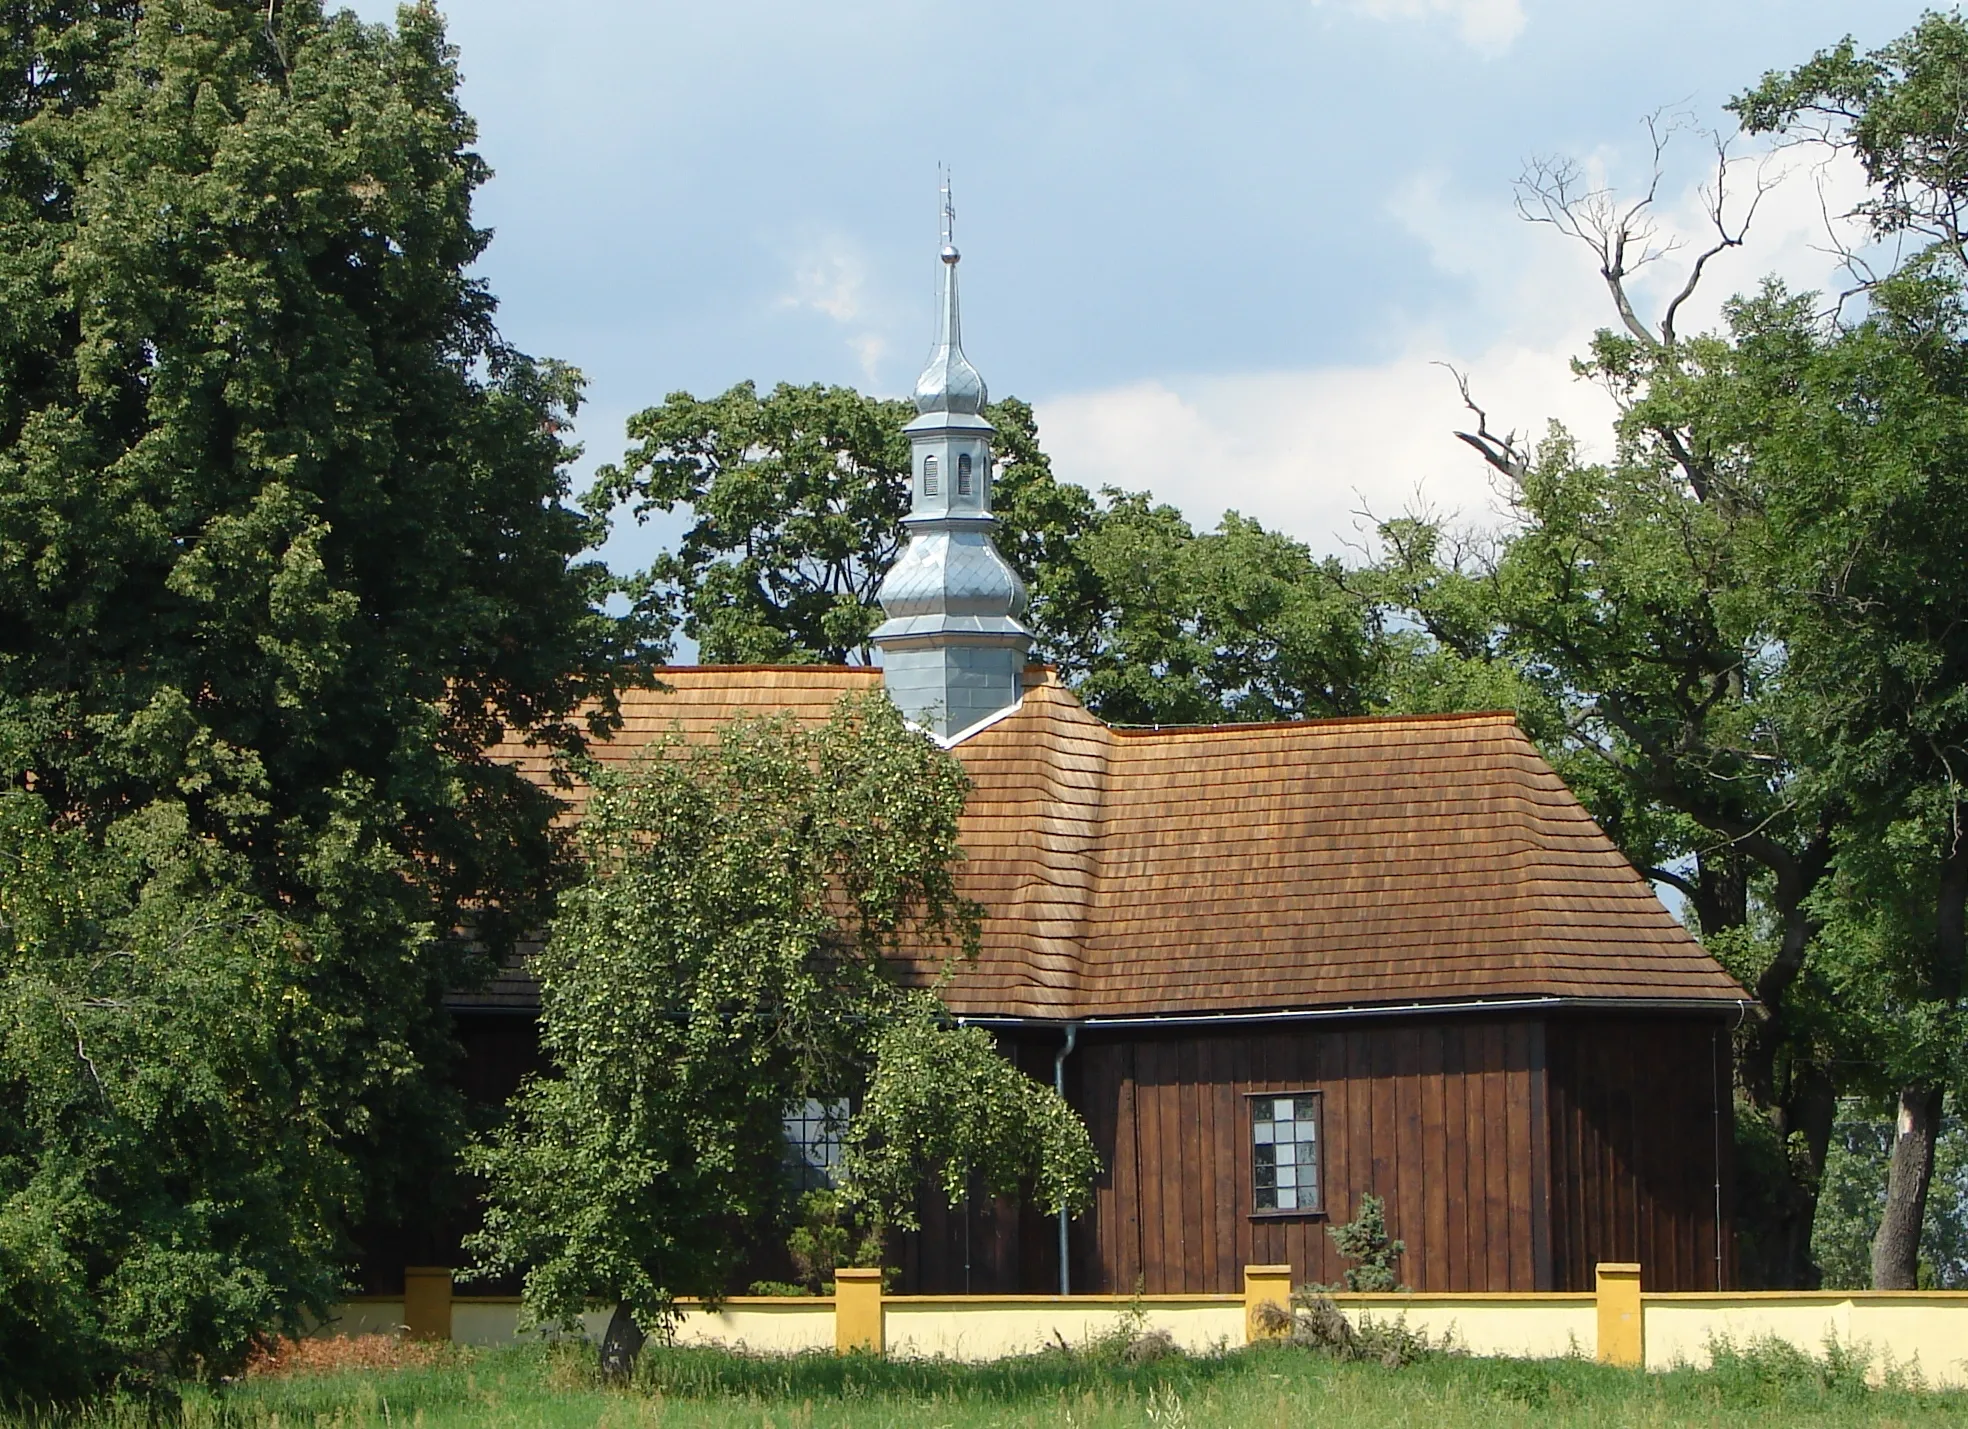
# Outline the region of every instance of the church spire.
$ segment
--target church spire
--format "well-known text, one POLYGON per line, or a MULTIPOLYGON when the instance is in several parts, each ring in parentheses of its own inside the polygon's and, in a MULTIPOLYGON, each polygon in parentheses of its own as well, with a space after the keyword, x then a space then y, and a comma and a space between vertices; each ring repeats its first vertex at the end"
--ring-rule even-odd
POLYGON ((958 272, 961 255, 954 241, 955 215, 947 173, 940 186, 942 287, 936 343, 915 388, 915 402, 919 413, 942 412, 979 413, 988 400, 988 391, 981 376, 962 351, 958 272))
POLYGON ((947 177, 941 186, 942 288, 936 343, 914 392, 918 415, 905 427, 912 447, 911 513, 904 520, 909 539, 877 593, 887 619, 871 636, 882 655, 885 687, 904 715, 948 741, 1019 703, 1030 634, 1020 619, 1028 601, 1023 583, 992 545, 990 424, 981 414, 988 397, 984 380, 962 352, 953 207, 947 177))

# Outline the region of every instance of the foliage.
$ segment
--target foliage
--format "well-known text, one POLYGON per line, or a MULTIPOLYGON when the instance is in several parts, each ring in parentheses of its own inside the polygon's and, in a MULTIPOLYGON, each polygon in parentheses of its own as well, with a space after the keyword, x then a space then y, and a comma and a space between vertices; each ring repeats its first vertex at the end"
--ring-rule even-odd
POLYGON ((956 823, 968 785, 962 769, 877 697, 845 698, 825 724, 804 728, 788 717, 731 724, 714 744, 688 746, 673 738, 628 772, 589 767, 594 790, 579 837, 589 876, 566 894, 535 968, 542 986, 542 1039, 558 1075, 528 1083, 515 1098, 511 1123, 475 1150, 472 1164, 491 1183, 486 1228, 472 1245, 485 1271, 524 1271, 527 1310, 540 1321, 566 1323, 593 1301, 621 1301, 643 1327, 666 1324, 675 1296, 721 1294, 754 1230, 774 1212, 784 1108, 806 1099, 858 1098, 841 1194, 880 1227, 912 1225, 914 1196, 927 1175, 955 1197, 974 1175, 996 1192, 1031 1183, 1048 1209, 1083 1205, 1095 1164, 1087 1133, 1054 1093, 1015 1070, 977 1029, 950 1029, 931 990, 901 982, 902 957, 933 959, 936 939, 958 957, 975 949, 977 910, 955 893, 956 823))
POLYGON ((1384 656, 1372 607, 1346 586, 1337 559, 1316 560, 1305 545, 1230 511, 1214 531, 1197 534, 1178 512, 1143 495, 1111 493, 1076 548, 1098 591, 1090 621, 1060 671, 1089 709, 1111 722, 1177 724, 1302 718, 1366 712, 1377 700, 1384 656))
POLYGON ((1734 101, 1749 129, 1818 139, 1856 154, 1875 185, 1863 212, 1877 236, 1913 235, 1929 242, 1892 272, 1867 274, 1865 310, 1846 320, 1774 285, 1725 305, 1725 331, 1688 337, 1675 324, 1708 259, 1743 241, 1720 185, 1709 194, 1716 233, 1680 292, 1651 324, 1637 313, 1627 280, 1661 252, 1646 214, 1654 189, 1627 208, 1570 187, 1563 163, 1534 164, 1519 191, 1528 212, 1595 248, 1619 318, 1577 365, 1620 404, 1613 459, 1588 462, 1561 430, 1531 450, 1490 432, 1480 408, 1469 441, 1510 481, 1520 525, 1490 550, 1439 560, 1440 533, 1425 522, 1391 527, 1382 575, 1428 635, 1430 664, 1505 664, 1547 713, 1538 735, 1614 837, 1649 877, 1682 889, 1705 939, 1755 995, 1766 1015, 1742 1028, 1737 1056, 1749 1148, 1745 1272, 1753 1283, 1808 1283, 1811 1212, 1841 1089, 1900 1095, 1915 1128, 1881 1236, 1881 1284, 1907 1273, 1917 1219, 1922 1169, 1945 1086, 1959 1077, 1961 999, 1968 988, 1968 857, 1954 775, 1968 730, 1968 648, 1960 631, 1963 373, 1958 214, 1968 191, 1956 169, 1968 29, 1958 17, 1929 16, 1893 46, 1862 57, 1848 43, 1734 101))
POLYGON ((1010 1070, 987 1032, 977 1027, 948 1028, 938 1006, 913 997, 891 1011, 872 1033, 869 1070, 847 1147, 845 1193, 849 1202, 870 1208, 880 1224, 908 1230, 918 1225, 913 1202, 927 1170, 949 1204, 966 1201, 974 1184, 985 1197, 1014 1197, 1028 1182, 1039 1204, 1051 1211, 1084 1209, 1098 1164, 1087 1133, 1073 1109, 1047 1085, 1010 1070))
POLYGON ((806 1293, 833 1294, 834 1271, 841 1266, 862 1267, 882 1264, 885 1251, 878 1229, 869 1219, 855 1216, 854 1210, 834 1188, 822 1187, 806 1191, 798 1201, 795 1224, 788 1238, 788 1250, 806 1293))
MULTIPOLYGON (((1835 1129, 1813 1236, 1813 1253, 1822 1268, 1825 1288, 1860 1289, 1871 1284, 1871 1249, 1883 1208, 1893 1125, 1854 1114, 1861 1108, 1848 1105, 1835 1129)), ((1923 1288, 1968 1289, 1968 1129, 1954 1116, 1941 1131, 1920 1246, 1919 1282, 1923 1288)))
POLYGON ((1850 36, 1788 72, 1772 71, 1729 105, 1750 133, 1780 132, 1793 139, 1812 139, 1851 153, 1862 165, 1872 192, 1855 210, 1880 237, 1906 235, 1926 243, 1925 257, 1953 265, 1958 273, 1968 266, 1963 219, 1968 212, 1968 151, 1960 145, 1962 78, 1968 71, 1968 25, 1958 13, 1928 12, 1902 38, 1862 55, 1850 36))
POLYGON ((537 914, 552 853, 546 799, 482 752, 508 726, 574 745, 573 713, 650 629, 603 616, 604 572, 574 560, 600 531, 567 504, 561 429, 579 394, 579 376, 504 345, 484 286, 465 275, 490 236, 471 222, 471 195, 486 176, 435 10, 405 9, 395 30, 322 14, 314 0, 10 5, 0 68, 0 492, 0 1043, 0 1395, 64 1393, 112 1377, 225 1371, 256 1326, 282 1324, 333 1290, 351 1222, 441 1200, 454 1116, 439 1073, 449 1052, 435 997, 467 965, 431 937, 472 913, 488 951, 537 914))
POLYGON ((105 846, 78 830, 52 828, 43 801, 13 791, 0 797, 0 1120, 0 1398, 68 1399, 115 1378, 150 1384, 237 1365, 264 1327, 291 1324, 298 1309, 323 1307, 337 1288, 336 1212, 352 1192, 349 1160, 329 1150, 336 1108, 296 1082, 324 1048, 305 999, 308 946, 303 931, 269 912, 228 876, 227 861, 185 835, 182 817, 160 810, 121 822, 105 846))
POLYGON ((1911 254, 1883 275, 1856 259, 1869 308, 1857 322, 1813 325, 1775 289, 1731 311, 1736 341, 1724 386, 1740 416, 1728 439, 1756 453, 1767 520, 1771 634, 1785 649, 1785 704, 1812 760, 1814 781, 1848 809, 1831 885, 1819 891, 1818 908, 1839 955, 1840 996, 1874 1031, 1873 1076, 1891 1085, 1899 1120, 1874 1258, 1875 1288, 1910 1287, 1916 1279, 1923 1212, 1946 1089, 1962 1083, 1963 1012, 1968 1000, 1968 794, 1956 772, 1968 740, 1968 639, 1960 628, 1968 487, 1968 313, 1961 215, 1968 200, 1960 95, 1968 84, 1968 20, 1930 13, 1897 42, 1861 57, 1849 41, 1787 74, 1773 74, 1734 104, 1749 128, 1819 141, 1857 156, 1874 187, 1859 211, 1878 238, 1913 240, 1911 254))
POLYGON ((909 446, 900 429, 914 409, 905 401, 870 398, 847 388, 781 385, 763 397, 748 381, 703 401, 681 391, 629 419, 631 447, 620 464, 602 468, 588 502, 596 513, 626 502, 638 520, 687 504, 693 521, 675 552, 666 552, 644 578, 649 588, 681 607, 683 633, 697 641, 703 659, 710 663, 867 659, 867 636, 880 621, 872 598, 901 544, 901 519, 909 507, 909 446))
POLYGON ((1363 1313, 1356 1322, 1348 1318, 1323 1287, 1308 1285, 1293 1293, 1290 1312, 1277 1313, 1277 1306, 1268 1304, 1261 1308, 1274 1312, 1276 1318, 1264 1317, 1260 1326, 1271 1333, 1283 1332, 1286 1343, 1318 1352, 1344 1362, 1371 1361, 1396 1370, 1435 1354, 1454 1352, 1451 1336, 1438 1342, 1425 1332, 1409 1328, 1404 1315, 1388 1321, 1363 1313))

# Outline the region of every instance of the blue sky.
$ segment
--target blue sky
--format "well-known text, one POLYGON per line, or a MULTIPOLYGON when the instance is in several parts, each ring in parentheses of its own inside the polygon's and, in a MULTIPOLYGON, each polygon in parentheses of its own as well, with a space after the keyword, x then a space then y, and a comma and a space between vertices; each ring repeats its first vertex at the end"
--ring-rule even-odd
MULTIPOLYGON (((455 0, 445 8, 494 177, 478 210, 498 234, 483 264, 513 342, 583 368, 592 397, 579 428, 590 462, 619 456, 625 416, 679 388, 707 395, 740 380, 848 383, 891 395, 909 387, 931 338, 937 162, 954 169, 969 351, 996 393, 1031 399, 1060 476, 1154 490, 1206 525, 1231 506, 1333 551, 1356 539, 1359 510, 1387 513, 1419 501, 1481 523, 1497 513, 1482 467, 1450 435, 1459 407, 1439 360, 1462 365, 1503 425, 1603 430, 1605 409, 1569 379, 1564 362, 1608 311, 1584 252, 1512 215, 1510 183, 1530 154, 1571 154, 1620 187, 1645 178, 1641 116, 1665 106, 1722 125, 1721 103, 1768 68, 1792 64, 1848 32, 1877 45, 1909 27, 1920 3, 1801 0, 1242 0, 1226 4, 1001 0, 987 7, 913 1, 651 0, 455 0)), ((1855 192, 1850 175, 1796 173, 1764 203, 1749 245, 1715 273, 1715 299, 1774 270, 1805 286, 1826 281, 1822 210, 1855 192)), ((1661 204, 1668 228, 1698 226, 1695 186, 1709 161, 1695 139, 1675 149, 1661 204)), ((610 560, 641 565, 665 532, 620 532, 610 560)), ((365 18, 390 19, 394 5, 361 0, 365 18)))

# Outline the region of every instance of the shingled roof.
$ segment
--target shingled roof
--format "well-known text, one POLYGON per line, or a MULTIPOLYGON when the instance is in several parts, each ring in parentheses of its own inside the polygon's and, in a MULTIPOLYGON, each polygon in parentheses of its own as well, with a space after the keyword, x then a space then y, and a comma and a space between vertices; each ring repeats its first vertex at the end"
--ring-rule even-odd
MULTIPOLYGON (((1361 718, 1199 728, 1113 729, 1091 715, 1037 666, 1019 706, 955 746, 975 785, 962 822, 965 891, 987 908, 982 955, 951 984, 946 999, 958 1015, 1069 1020, 1306 1011, 1447 1002, 1554 998, 1734 1005, 1747 995, 1664 907, 1506 714, 1361 718)), ((670 668, 660 676, 667 689, 626 694, 623 730, 593 751, 604 761, 625 760, 673 727, 696 739, 739 714, 784 711, 823 720, 842 694, 879 687, 880 672, 856 667, 731 667, 670 668)), ((535 778, 546 776, 539 754, 514 744, 502 751, 535 778)))

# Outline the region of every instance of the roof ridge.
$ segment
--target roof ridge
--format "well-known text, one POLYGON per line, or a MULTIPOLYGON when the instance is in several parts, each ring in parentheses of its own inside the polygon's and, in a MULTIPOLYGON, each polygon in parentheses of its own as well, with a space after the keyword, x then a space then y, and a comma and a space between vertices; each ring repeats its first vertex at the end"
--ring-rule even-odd
POLYGON ((1172 734, 1195 735, 1281 729, 1413 724, 1461 723, 1517 726, 1517 713, 1511 710, 1484 710, 1403 714, 1380 713, 1269 721, 1227 722, 1212 724, 1106 725, 1114 734, 1130 738, 1153 737, 1172 734))
POLYGON ((659 678, 664 674, 713 673, 847 673, 881 675, 880 667, 863 665, 812 663, 739 663, 735 664, 704 664, 668 665, 653 667, 652 674, 659 678))

